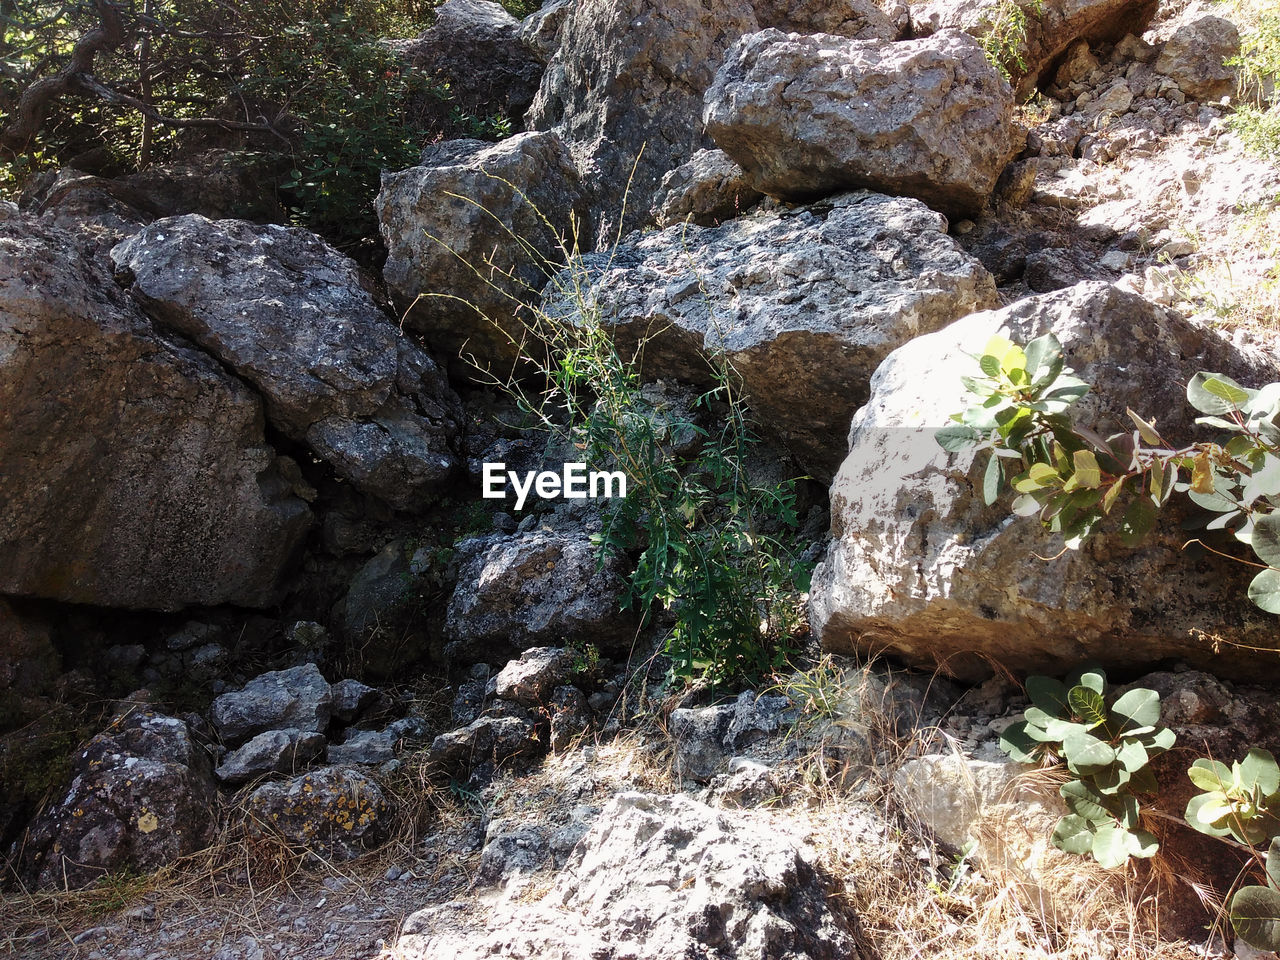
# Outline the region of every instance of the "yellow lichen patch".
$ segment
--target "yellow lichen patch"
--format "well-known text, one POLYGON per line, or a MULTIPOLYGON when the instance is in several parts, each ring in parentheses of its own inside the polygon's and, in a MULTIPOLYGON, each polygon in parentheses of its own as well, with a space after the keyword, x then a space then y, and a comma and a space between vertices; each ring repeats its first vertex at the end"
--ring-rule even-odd
POLYGON ((144 813, 138 818, 137 825, 140 832, 148 834, 157 830, 160 826, 160 822, 154 812, 149 811, 144 813))

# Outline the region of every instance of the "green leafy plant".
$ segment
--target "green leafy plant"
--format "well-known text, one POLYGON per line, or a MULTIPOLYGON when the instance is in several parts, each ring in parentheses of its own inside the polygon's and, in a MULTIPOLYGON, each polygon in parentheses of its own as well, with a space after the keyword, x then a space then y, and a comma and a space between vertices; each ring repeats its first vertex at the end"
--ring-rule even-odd
POLYGON ((1203 415, 1196 422, 1235 434, 1222 442, 1198 442, 1176 448, 1165 440, 1152 423, 1128 410, 1134 429, 1107 437, 1071 421, 1067 409, 1091 389, 1064 365, 1061 344, 1050 334, 1021 347, 1000 336, 990 340, 978 362, 984 376, 963 378, 967 391, 981 402, 952 417, 955 423, 938 430, 937 441, 946 451, 989 451, 982 487, 985 502, 994 504, 1006 482, 1018 492, 1011 511, 1022 516, 1038 515, 1049 530, 1061 534, 1067 548, 1078 549, 1123 502, 1118 529, 1125 544, 1136 545, 1152 530, 1159 511, 1177 491, 1213 515, 1206 530, 1228 530, 1253 549, 1261 568, 1249 587, 1249 599, 1267 612, 1280 613, 1280 451, 1280 382, 1253 390, 1220 373, 1198 372, 1187 385, 1187 401, 1203 415))
POLYGON ((984 16, 983 31, 980 40, 987 58, 1006 80, 1012 80, 1014 74, 1026 74, 1027 67, 1024 56, 1029 23, 1028 12, 1033 16, 1039 16, 1043 9, 1043 0, 1026 0, 1022 4, 1015 0, 999 0, 984 16))
POLYGON ((1188 804, 1184 820, 1194 829, 1214 837, 1230 837, 1249 847, 1264 874, 1266 885, 1248 885, 1236 891, 1226 909, 1237 935, 1256 948, 1271 951, 1280 950, 1280 768, 1270 751, 1252 747, 1242 761, 1235 761, 1231 766, 1209 759, 1197 759, 1188 771, 1188 776, 1201 791, 1188 804), (1258 848, 1268 843, 1267 853, 1263 855, 1258 848))
POLYGON ((812 564, 799 558, 793 536, 798 527, 796 480, 760 480, 751 466, 759 446, 736 372, 722 355, 708 358, 709 387, 688 410, 645 393, 639 366, 645 345, 622 354, 603 322, 586 269, 568 248, 561 251, 569 268, 558 274, 548 263, 555 294, 573 308, 553 316, 536 308, 524 319, 528 336, 519 343, 526 369, 534 374, 497 384, 513 396, 529 422, 548 432, 552 443, 572 450, 594 470, 622 471, 628 478, 627 496, 601 500, 602 530, 593 536, 602 564, 615 558, 633 566, 623 604, 648 624, 659 609, 670 612, 672 623, 666 645, 674 676, 684 681, 753 682, 782 666, 794 651, 792 636, 800 619, 812 564))
POLYGON ((1169 750, 1176 740, 1172 730, 1159 726, 1160 700, 1157 691, 1143 688, 1132 689, 1107 704, 1105 675, 1100 669, 1079 670, 1064 683, 1046 676, 1029 676, 1025 688, 1033 704, 1025 712, 1023 720, 1008 727, 1000 740, 1001 747, 1011 758, 1024 763, 1036 763, 1049 756, 1061 758, 1074 777, 1059 789, 1071 813, 1060 819, 1053 833, 1053 843, 1066 852, 1092 855, 1102 867, 1118 867, 1133 857, 1150 858, 1159 848, 1155 837, 1140 826, 1139 793, 1154 793, 1157 785, 1149 764, 1151 759, 1169 750))
POLYGON ((1230 126, 1248 148, 1262 157, 1271 158, 1280 152, 1280 24, 1280 15, 1273 10, 1264 10, 1251 28, 1243 33, 1240 54, 1227 62, 1238 69, 1241 101, 1229 119, 1230 126))

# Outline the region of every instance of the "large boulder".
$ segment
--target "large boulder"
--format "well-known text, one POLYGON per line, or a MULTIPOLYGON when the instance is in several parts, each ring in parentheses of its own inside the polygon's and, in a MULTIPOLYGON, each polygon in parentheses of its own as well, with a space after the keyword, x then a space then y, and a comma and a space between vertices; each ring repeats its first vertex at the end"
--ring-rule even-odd
POLYGON ((915 197, 950 215, 974 215, 986 204, 1000 174, 1018 148, 1014 132, 1012 91, 988 61, 979 42, 959 31, 946 31, 924 40, 901 42, 849 40, 827 35, 805 36, 767 30, 743 38, 729 51, 706 96, 705 126, 714 143, 745 169, 747 183, 764 193, 792 200, 809 199, 856 187, 915 197))
POLYGON ((71 236, 19 216, 0 221, 0 465, 0 593, 103 606, 176 610, 191 605, 265 606, 275 601, 278 582, 310 525, 310 509, 292 491, 297 465, 278 457, 265 441, 260 399, 206 355, 161 334, 71 236))
POLYGON ((531 647, 559 645, 569 642, 611 644, 635 635, 635 619, 619 611, 625 586, 616 560, 600 568, 595 548, 586 533, 573 529, 559 532, 543 530, 465 540, 457 546, 458 580, 446 612, 444 631, 446 639, 456 644, 456 655, 492 658, 501 653, 518 653, 531 647))
POLYGON ((449 92, 446 100, 430 95, 422 97, 416 108, 427 122, 438 119, 431 114, 459 111, 483 120, 498 114, 519 127, 540 83, 544 61, 522 41, 520 22, 493 0, 447 0, 436 9, 436 22, 416 40, 400 46, 401 55, 415 70, 449 92))
POLYGON ((500 902, 492 912, 464 916, 449 908, 429 908, 407 918, 395 952, 409 960, 442 957, 470 960, 482 958, 584 960, 631 957, 663 960, 710 956, 730 960, 829 960, 858 956, 857 917, 833 895, 834 881, 813 863, 803 844, 761 816, 716 810, 681 794, 667 798, 626 792, 614 798, 598 815, 588 833, 578 842, 552 890, 535 903, 500 902))
POLYGON ((1207 15, 1194 18, 1180 25, 1163 47, 1154 65, 1156 71, 1173 79, 1184 96, 1197 100, 1212 100, 1235 92, 1238 81, 1238 68, 1230 61, 1240 53, 1241 41, 1239 30, 1234 23, 1222 17, 1207 15))
POLYGON ((833 544, 814 575, 809 609, 814 628, 826 650, 884 652, 971 679, 989 673, 988 661, 1015 672, 1061 673, 1088 659, 1123 669, 1176 658, 1224 674, 1276 674, 1276 621, 1245 599, 1251 566, 1182 549, 1189 536, 1173 513, 1140 547, 1127 548, 1116 533, 1099 533, 1080 550, 1064 550, 1061 538, 1044 532, 1037 517, 1012 517, 1007 498, 988 508, 981 494, 986 454, 947 454, 934 440, 935 431, 971 403, 960 378, 978 370, 973 356, 997 332, 1023 343, 1050 331, 1063 343, 1067 364, 1095 388, 1073 409, 1076 422, 1105 434, 1132 428, 1125 408, 1155 419, 1169 440, 1199 437, 1183 388, 1198 369, 1216 370, 1259 385, 1280 378, 1274 368, 1246 358, 1221 338, 1128 291, 1089 281, 1068 289, 1023 300, 1001 310, 978 313, 902 347, 887 357, 872 379, 871 398, 852 420, 849 453, 831 488, 833 544))
POLYGON ((536 298, 547 277, 574 247, 575 220, 582 223, 578 172, 566 147, 555 133, 527 133, 493 145, 477 141, 453 141, 424 151, 423 165, 384 175, 376 203, 382 235, 389 252, 383 275, 404 322, 465 371, 464 355, 501 378, 510 373, 526 335, 519 306, 536 298))
POLYGON ((582 0, 570 12, 560 34, 560 47, 551 60, 526 121, 532 129, 556 130, 572 147, 601 225, 598 235, 602 245, 612 242, 619 233, 644 223, 663 176, 710 143, 703 133, 701 118, 703 97, 726 50, 739 37, 771 25, 808 34, 820 29, 891 40, 898 32, 886 16, 866 0, 844 0, 835 4, 797 0, 730 0, 712 5, 694 0, 582 0))
MULTIPOLYGON (((1119 40, 1128 34, 1140 35, 1158 7, 1156 0, 1018 0, 1016 6, 1025 20, 1025 35, 1016 50, 1016 58, 1006 58, 1006 65, 1020 99, 1029 97, 1061 55, 1076 41, 1084 40, 1092 44, 1119 40)), ((919 38, 944 29, 961 29, 976 37, 985 37, 994 28, 1009 32, 1011 13, 1009 0, 927 0, 910 4, 913 33, 919 38)))
POLYGON ((814 476, 829 480, 845 454, 848 420, 868 395, 869 380, 878 363, 898 345, 997 302, 994 280, 946 234, 946 219, 917 201, 857 191, 811 207, 754 214, 711 229, 678 225, 607 254, 590 255, 572 269, 586 277, 575 283, 571 271, 548 287, 546 311, 573 322, 587 305, 611 330, 623 356, 630 356, 644 340, 643 363, 646 377, 671 377, 704 386, 709 380, 707 357, 721 351, 739 373, 764 437, 791 451, 814 476))
POLYGON ((305 230, 189 215, 155 222, 111 251, 117 270, 157 324, 192 340, 261 392, 271 424, 291 439, 305 443, 359 489, 402 509, 419 506, 448 481, 458 463, 451 446, 460 418, 460 405, 436 363, 397 330, 366 291, 357 265, 305 230))
POLYGON ((22 870, 29 883, 44 888, 80 888, 107 874, 127 869, 147 872, 202 848, 212 839, 214 791, 209 759, 203 747, 193 741, 185 722, 135 706, 114 719, 107 729, 75 754, 72 784, 59 795, 60 799, 33 823, 22 849, 22 870))

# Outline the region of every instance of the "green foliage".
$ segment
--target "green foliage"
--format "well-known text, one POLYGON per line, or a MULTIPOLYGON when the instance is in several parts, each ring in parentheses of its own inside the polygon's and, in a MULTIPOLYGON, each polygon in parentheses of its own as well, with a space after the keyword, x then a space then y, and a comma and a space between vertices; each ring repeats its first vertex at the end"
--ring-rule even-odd
POLYGON ((1248 148, 1263 157, 1273 158, 1280 153, 1280 52, 1280 14, 1272 10, 1263 10, 1258 18, 1256 26, 1243 34, 1240 56, 1227 61, 1238 68, 1243 102, 1239 104, 1230 119, 1230 125, 1248 148))
POLYGON ((1168 728, 1159 726, 1160 702, 1157 692, 1143 688, 1131 689, 1107 705, 1105 674, 1096 668, 1077 672, 1064 683, 1050 677, 1031 676, 1025 686, 1033 705, 1024 712, 1025 719, 1008 727, 1001 739, 1001 749, 1018 762, 1034 763, 1051 754, 1061 758, 1075 777, 1059 789, 1071 813, 1059 820, 1051 840, 1066 852, 1092 855, 1102 867, 1120 867, 1132 857, 1150 858, 1159 847, 1154 836, 1141 828, 1137 793, 1153 793, 1157 786, 1148 762, 1173 747, 1175 736, 1168 728))
POLYGON ((1266 886, 1246 886, 1237 891, 1228 905, 1228 913, 1237 936, 1260 950, 1280 951, 1280 768, 1270 751, 1252 747, 1243 759, 1228 767, 1223 763, 1208 759, 1197 759, 1188 771, 1188 776, 1200 791, 1188 804, 1184 820, 1194 829, 1214 837, 1230 837, 1250 847, 1263 870, 1266 886), (1257 849, 1264 844, 1269 845, 1265 857, 1257 849))
POLYGON ((1038 17, 1043 9, 1043 0, 999 0, 985 15, 985 20, 980 38, 986 57, 1006 80, 1011 80, 1013 75, 1025 74, 1027 69, 1024 54, 1029 23, 1027 14, 1038 17))
POLYGON ((1249 599, 1267 612, 1280 613, 1280 486, 1280 382, 1251 390, 1223 374, 1200 372, 1187 384, 1187 401, 1203 415, 1196 422, 1235 434, 1223 442, 1201 442, 1178 448, 1170 446, 1151 423, 1129 410, 1134 430, 1107 437, 1072 423, 1065 411, 1090 389, 1063 365, 1060 343, 1048 334, 1022 348, 1001 337, 992 338, 978 362, 985 377, 964 377, 967 390, 982 402, 952 417, 956 424, 938 430, 937 442, 951 453, 971 449, 991 452, 984 473, 983 492, 987 504, 994 503, 1006 482, 1019 494, 1010 507, 1019 516, 1038 515, 1049 530, 1061 534, 1068 548, 1078 548, 1110 515, 1119 515, 1118 531, 1125 543, 1137 546, 1152 528, 1159 511, 1177 491, 1214 516, 1207 524, 1207 530, 1227 529, 1253 549, 1263 568, 1249 587, 1249 599))
POLYGON ((666 648, 677 678, 721 683, 756 680, 783 664, 792 652, 791 636, 800 615, 799 591, 807 590, 811 565, 797 560, 789 536, 798 528, 795 481, 769 482, 757 479, 748 467, 757 444, 733 369, 722 357, 710 362, 714 387, 698 398, 693 411, 682 411, 650 400, 642 389, 638 357, 623 357, 601 323, 598 309, 583 292, 590 284, 574 271, 560 286, 577 306, 575 322, 565 323, 539 313, 530 326, 536 340, 546 348, 546 361, 528 357, 545 379, 549 391, 534 398, 510 384, 523 408, 595 469, 620 470, 628 476, 628 496, 600 502, 604 511, 602 531, 593 537, 602 558, 635 558, 623 609, 634 609, 646 623, 657 607, 670 611, 674 621, 666 648), (719 423, 710 430, 699 421, 719 423))

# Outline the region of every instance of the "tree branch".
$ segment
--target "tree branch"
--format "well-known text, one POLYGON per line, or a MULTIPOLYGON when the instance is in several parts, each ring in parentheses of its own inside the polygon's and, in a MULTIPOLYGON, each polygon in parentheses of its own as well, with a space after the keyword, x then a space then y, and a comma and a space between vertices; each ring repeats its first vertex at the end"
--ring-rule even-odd
POLYGON ((78 75, 90 73, 97 55, 102 52, 115 50, 125 41, 125 32, 119 10, 111 0, 94 0, 99 18, 99 24, 78 40, 73 49, 68 63, 54 75, 42 78, 31 84, 22 94, 12 112, 10 121, 0 134, 0 146, 15 154, 25 150, 41 129, 53 105, 76 85, 78 75))

